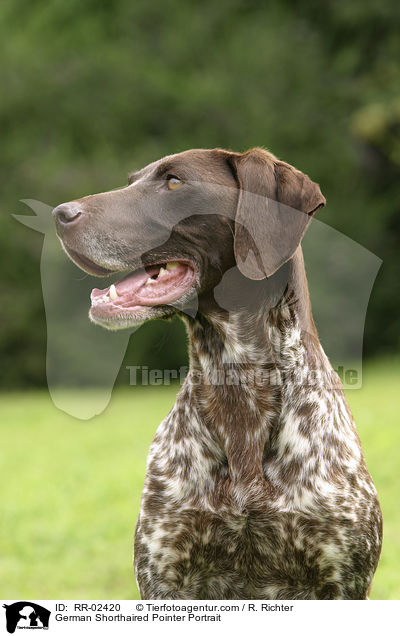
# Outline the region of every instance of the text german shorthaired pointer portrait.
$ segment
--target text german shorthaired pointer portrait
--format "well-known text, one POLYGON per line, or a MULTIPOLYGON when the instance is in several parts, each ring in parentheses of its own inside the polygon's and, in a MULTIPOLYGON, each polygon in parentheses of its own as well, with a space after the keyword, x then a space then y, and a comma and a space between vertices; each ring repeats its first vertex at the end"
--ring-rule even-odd
POLYGON ((381 545, 381 513, 374 485, 365 464, 359 438, 339 380, 321 348, 312 315, 300 242, 315 212, 326 203, 319 187, 304 174, 260 148, 243 153, 199 149, 166 157, 133 174, 125 188, 85 197, 57 207, 54 212, 58 235, 67 254, 83 270, 98 277, 120 272, 119 282, 91 294, 90 320, 111 330, 135 326, 147 320, 179 315, 186 324, 189 340, 190 369, 174 406, 157 431, 151 447, 135 539, 135 569, 141 596, 146 599, 366 599, 379 558, 381 545))

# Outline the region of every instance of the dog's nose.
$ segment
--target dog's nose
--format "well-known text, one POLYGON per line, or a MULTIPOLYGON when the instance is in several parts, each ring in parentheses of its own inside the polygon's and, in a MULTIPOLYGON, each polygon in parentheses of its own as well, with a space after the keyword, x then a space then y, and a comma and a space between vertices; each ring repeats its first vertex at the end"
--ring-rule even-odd
POLYGON ((77 222, 82 215, 82 211, 77 203, 72 202, 59 205, 53 211, 53 215, 57 224, 61 226, 65 226, 69 224, 77 222))

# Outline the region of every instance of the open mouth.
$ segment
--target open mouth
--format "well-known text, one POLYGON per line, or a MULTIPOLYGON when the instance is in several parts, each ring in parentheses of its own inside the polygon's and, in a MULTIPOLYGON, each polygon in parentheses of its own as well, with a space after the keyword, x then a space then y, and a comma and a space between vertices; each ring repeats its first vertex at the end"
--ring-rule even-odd
POLYGON ((126 322, 129 318, 146 319, 146 308, 169 305, 180 299, 187 292, 191 289, 195 281, 195 270, 191 263, 180 261, 171 261, 144 267, 130 274, 119 281, 104 289, 93 288, 91 295, 91 304, 90 317, 96 322, 108 321, 117 319, 126 322))

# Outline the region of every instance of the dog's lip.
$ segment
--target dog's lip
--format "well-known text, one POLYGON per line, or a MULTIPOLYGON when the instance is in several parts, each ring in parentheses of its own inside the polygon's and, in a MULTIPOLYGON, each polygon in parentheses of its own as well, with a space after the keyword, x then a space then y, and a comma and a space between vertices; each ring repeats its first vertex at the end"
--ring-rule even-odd
POLYGON ((105 318, 119 317, 123 314, 142 311, 150 307, 166 306, 177 301, 192 288, 196 280, 196 269, 193 263, 185 259, 171 259, 145 266, 130 273, 117 282, 104 289, 93 288, 91 295, 91 314, 96 316, 100 315, 105 318))
POLYGON ((99 265, 87 257, 75 251, 69 247, 65 246, 62 241, 62 246, 69 257, 75 264, 87 273, 94 276, 102 277, 106 277, 119 272, 121 270, 112 270, 99 265))

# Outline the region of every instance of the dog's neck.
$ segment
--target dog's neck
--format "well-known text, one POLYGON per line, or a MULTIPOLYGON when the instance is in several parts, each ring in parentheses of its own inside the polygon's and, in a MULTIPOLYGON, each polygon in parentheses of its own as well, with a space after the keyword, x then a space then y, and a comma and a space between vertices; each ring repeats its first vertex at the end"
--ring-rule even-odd
POLYGON ((243 278, 236 269, 227 272, 211 298, 201 298, 197 317, 188 321, 190 365, 188 380, 199 417, 207 427, 218 439, 226 454, 232 479, 251 481, 262 475, 262 462, 267 440, 274 422, 280 416, 285 400, 286 374, 295 372, 319 358, 320 345, 312 316, 302 254, 300 247, 294 257, 269 280, 253 282, 243 278))
POLYGON ((318 336, 312 314, 302 252, 299 247, 294 256, 272 278, 261 281, 251 281, 242 276, 236 267, 226 272, 218 286, 209 294, 199 298, 199 310, 196 317, 188 320, 190 367, 203 380, 209 382, 212 375, 223 366, 230 368, 236 366, 253 366, 271 364, 283 370, 285 365, 284 349, 288 338, 292 343, 295 331, 298 338, 304 338, 319 346, 318 336))

